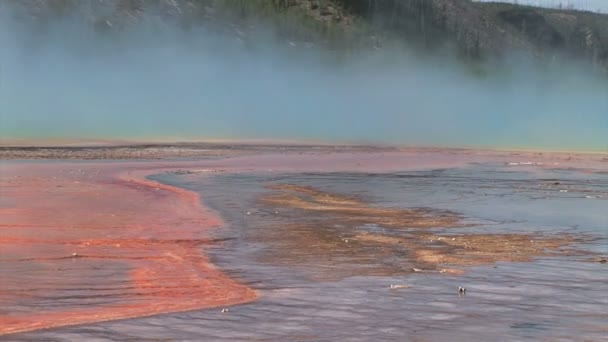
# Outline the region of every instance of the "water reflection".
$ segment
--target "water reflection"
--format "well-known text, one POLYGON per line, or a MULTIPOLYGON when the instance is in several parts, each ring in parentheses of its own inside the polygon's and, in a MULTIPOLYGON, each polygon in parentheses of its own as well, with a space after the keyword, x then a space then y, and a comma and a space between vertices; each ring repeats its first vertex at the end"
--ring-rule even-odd
MULTIPOLYGON (((206 203, 224 216, 231 228, 217 230, 215 237, 228 240, 210 250, 213 262, 239 280, 259 290, 262 298, 254 303, 232 307, 225 313, 219 308, 9 336, 11 341, 132 340, 229 341, 334 341, 407 340, 418 341, 525 340, 569 341, 602 340, 608 333, 605 323, 608 319, 608 275, 605 264, 591 261, 588 255, 541 256, 532 262, 502 262, 470 267, 461 275, 408 271, 410 266, 401 255, 378 254, 367 262, 360 260, 351 273, 341 274, 352 256, 342 255, 343 261, 313 263, 307 258, 301 263, 267 259, 265 255, 280 254, 284 245, 270 243, 259 237, 285 215, 257 202, 266 185, 287 183, 314 187, 327 192, 349 194, 383 207, 428 207, 462 213, 465 222, 474 223, 475 227, 450 228, 462 232, 497 233, 532 232, 581 235, 588 238, 573 247, 604 254, 608 252, 607 210, 608 206, 608 175, 570 170, 552 170, 533 172, 512 171, 500 165, 479 165, 466 169, 455 169, 395 174, 313 174, 253 175, 229 174, 210 178, 203 175, 159 175, 157 180, 203 192, 206 203), (399 266, 405 272, 361 272, 361 268, 372 267, 377 271, 380 265, 399 266), (319 279, 318 273, 333 273, 342 275, 331 279, 319 279), (467 287, 466 296, 458 295, 458 286, 467 287)), ((384 234, 386 228, 369 223, 356 226, 358 231, 384 234)))

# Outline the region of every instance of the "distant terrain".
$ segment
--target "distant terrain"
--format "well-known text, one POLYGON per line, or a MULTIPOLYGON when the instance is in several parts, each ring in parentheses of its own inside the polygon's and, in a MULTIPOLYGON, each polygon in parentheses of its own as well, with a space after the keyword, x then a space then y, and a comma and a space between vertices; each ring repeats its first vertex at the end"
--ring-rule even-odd
POLYGON ((469 0, 213 0, 116 0, 90 1, 68 0, 24 0, 18 2, 0 4, 0 10, 7 12, 10 6, 11 14, 36 25, 44 25, 63 17, 75 17, 86 22, 100 32, 112 32, 143 23, 151 23, 163 27, 170 23, 186 30, 202 25, 225 31, 246 42, 258 31, 271 26, 278 38, 287 44, 309 46, 323 46, 336 51, 348 51, 360 47, 381 48, 397 41, 433 52, 447 47, 455 48, 465 61, 501 58, 510 54, 525 54, 544 59, 571 58, 585 61, 598 70, 608 71, 608 15, 604 14, 566 9, 552 9, 491 2, 473 2, 469 0))

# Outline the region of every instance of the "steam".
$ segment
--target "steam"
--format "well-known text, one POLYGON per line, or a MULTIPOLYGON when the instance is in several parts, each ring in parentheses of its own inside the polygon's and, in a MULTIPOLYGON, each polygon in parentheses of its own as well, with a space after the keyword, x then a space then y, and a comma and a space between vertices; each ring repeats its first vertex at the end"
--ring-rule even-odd
POLYGON ((63 138, 153 140, 257 139, 278 140, 303 140, 346 143, 386 143, 395 144, 602 150, 608 149, 608 80, 575 63, 543 66, 516 58, 504 65, 488 67, 486 73, 475 72, 448 56, 429 58, 407 48, 385 47, 379 50, 358 51, 339 59, 331 52, 320 48, 276 41, 270 33, 242 39, 233 32, 221 32, 201 27, 189 30, 153 25, 136 25, 117 34, 101 34, 79 20, 66 20, 52 24, 42 32, 4 16, 0 22, 0 136, 16 138, 63 138))

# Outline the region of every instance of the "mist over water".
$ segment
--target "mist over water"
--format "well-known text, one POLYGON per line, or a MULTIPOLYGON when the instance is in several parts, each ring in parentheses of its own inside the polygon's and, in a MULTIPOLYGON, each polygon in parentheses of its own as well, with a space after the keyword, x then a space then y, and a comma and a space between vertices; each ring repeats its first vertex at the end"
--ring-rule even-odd
POLYGON ((86 139, 181 140, 220 138, 237 139, 304 140, 344 143, 388 143, 395 144, 602 150, 608 149, 608 79, 577 63, 545 65, 516 58, 499 67, 486 67, 482 73, 465 66, 449 53, 430 57, 407 48, 385 46, 381 49, 360 51, 338 57, 333 52, 314 47, 278 42, 271 31, 242 40, 235 34, 200 27, 186 31, 166 25, 140 24, 116 33, 100 33, 78 19, 59 21, 40 29, 10 20, 5 12, 0 21, 0 136, 8 138, 82 138, 86 139))

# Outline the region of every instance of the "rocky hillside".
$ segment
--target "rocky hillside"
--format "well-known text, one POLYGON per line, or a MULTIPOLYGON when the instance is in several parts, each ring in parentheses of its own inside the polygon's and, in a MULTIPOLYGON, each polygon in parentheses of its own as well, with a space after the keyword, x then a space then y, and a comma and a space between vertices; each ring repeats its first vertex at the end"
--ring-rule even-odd
POLYGON ((454 44, 468 57, 476 58, 493 55, 500 55, 510 51, 526 51, 538 56, 552 58, 563 54, 586 59, 599 68, 608 69, 608 15, 580 11, 549 9, 498 3, 482 3, 462 0, 336 0, 350 12, 363 17, 376 27, 413 41, 432 47, 444 44, 454 44))
POLYGON ((510 52, 527 53, 540 58, 553 59, 566 56, 586 60, 599 70, 608 71, 608 15, 587 12, 547 9, 506 4, 473 2, 468 0, 88 0, 23 0, 12 4, 0 3, 0 11, 10 10, 13 15, 41 26, 61 16, 75 16, 103 32, 113 32, 122 28, 148 22, 165 25, 171 23, 186 29, 200 25, 206 25, 229 32, 245 40, 260 26, 272 25, 280 39, 291 44, 322 45, 332 49, 350 49, 362 46, 379 47, 392 40, 399 40, 431 51, 449 46, 455 47, 463 57, 472 60, 500 57, 510 52))

